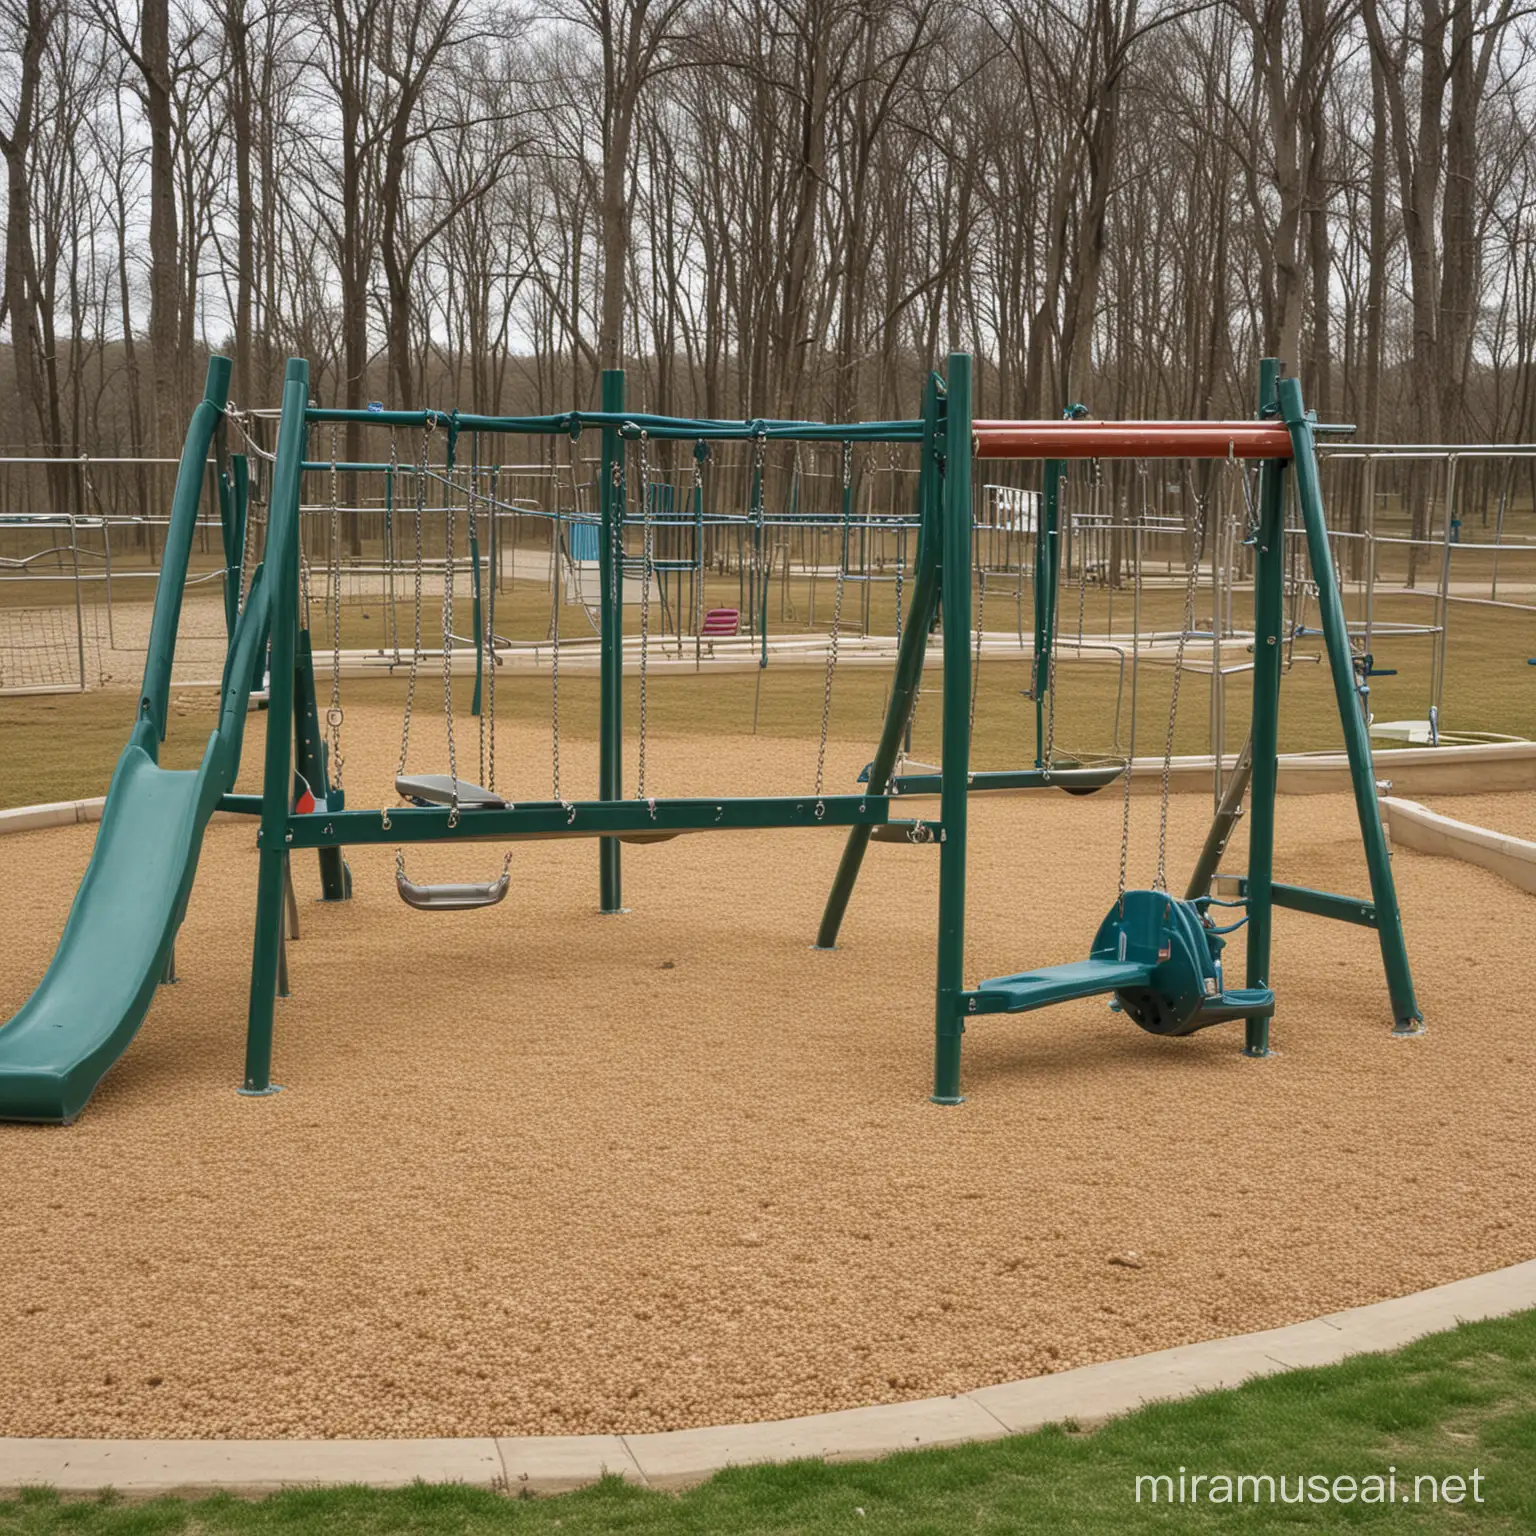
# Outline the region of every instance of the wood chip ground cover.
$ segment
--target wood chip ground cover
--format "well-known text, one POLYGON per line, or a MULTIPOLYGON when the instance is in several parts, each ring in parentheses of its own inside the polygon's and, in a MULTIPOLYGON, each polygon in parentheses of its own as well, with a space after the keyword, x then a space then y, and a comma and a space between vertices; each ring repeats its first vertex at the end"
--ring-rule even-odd
MULTIPOLYGON (((627 917, 598 917, 592 843, 530 843, 514 849, 512 895, 497 909, 451 917, 410 911, 395 898, 390 848, 352 850, 357 896, 349 907, 302 904, 303 938, 291 948, 294 998, 279 1005, 275 1099, 237 1098, 254 908, 253 830, 225 822, 211 828, 178 952, 182 981, 160 993, 144 1030, 74 1128, 0 1127, 6 1239, 0 1265, 0 1435, 389 1436, 639 1431, 793 1415, 946 1392, 1315 1316, 1533 1257, 1536 1223, 1529 1199, 1532 1046, 1523 999, 1536 903, 1480 869, 1400 851, 1395 863, 1428 1036, 1392 1042, 1373 934, 1289 913, 1277 914, 1275 1058, 1245 1061, 1236 1028, 1155 1040, 1094 1002, 974 1026, 966 1038, 966 1106, 943 1112, 929 1103, 937 850, 875 845, 836 954, 809 948, 842 843, 838 832, 701 836, 625 852, 627 917)), ((973 800, 968 977, 1079 958, 1116 890, 1121 802, 1108 793, 973 800)), ((15 1010, 45 967, 95 835, 74 827, 7 839, 0 1017, 15 1010)), ((661 793, 805 792, 814 776, 814 741, 657 736, 649 745, 650 786, 661 793)), ((1367 889, 1347 796, 1282 799, 1278 864, 1283 878, 1341 891, 1367 889)), ((348 803, 383 804, 398 748, 398 706, 348 711, 348 803)), ((548 795, 548 735, 502 729, 496 761, 515 795, 548 795)), ((501 867, 497 845, 411 849, 413 878, 488 879, 501 867)), ((1172 804, 1170 875, 1187 870, 1210 814, 1207 796, 1172 804)), ((1134 801, 1131 882, 1149 881, 1156 858, 1156 798, 1134 801)), ((572 740, 562 757, 567 790, 595 782, 595 748, 572 740)), ((851 782, 868 750, 834 742, 828 784, 851 782)), ((436 723, 423 723, 414 769, 441 770, 436 723)), ((312 859, 296 861, 302 897, 319 894, 312 859)), ((472 772, 473 726, 461 721, 461 772, 472 772)))

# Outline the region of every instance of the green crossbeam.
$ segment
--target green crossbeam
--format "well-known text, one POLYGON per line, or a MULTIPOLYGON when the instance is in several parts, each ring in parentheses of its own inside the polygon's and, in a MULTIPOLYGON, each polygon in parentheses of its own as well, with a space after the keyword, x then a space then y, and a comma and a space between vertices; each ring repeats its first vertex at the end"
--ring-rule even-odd
MULTIPOLYGON (((1373 928, 1378 926, 1376 908, 1372 901, 1304 887, 1275 883, 1271 888, 1273 906, 1373 928)), ((1245 876, 1238 881, 1240 896, 1247 898, 1249 882, 1245 876)))
MULTIPOLYGON (((889 824, 891 801, 887 796, 842 795, 721 799, 670 799, 615 801, 532 802, 501 809, 462 810, 453 826, 449 806, 290 815, 286 825, 287 847, 300 850, 332 845, 387 844, 488 839, 613 836, 730 830, 876 826, 889 824)), ((244 810, 235 797, 227 797, 223 809, 244 810)))

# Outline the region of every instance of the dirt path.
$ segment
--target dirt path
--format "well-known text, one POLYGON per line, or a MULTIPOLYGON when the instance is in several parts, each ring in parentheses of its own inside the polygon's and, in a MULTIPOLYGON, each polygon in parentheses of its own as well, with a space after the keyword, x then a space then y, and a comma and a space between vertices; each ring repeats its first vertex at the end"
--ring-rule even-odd
MULTIPOLYGON (((808 947, 842 842, 837 832, 700 836, 625 852, 627 917, 596 916, 596 848, 537 842, 515 850, 513 894, 496 910, 452 916, 410 912, 393 895, 391 849, 354 851, 357 897, 347 908, 306 905, 277 1036, 278 1098, 237 1098, 253 916, 253 833, 215 825, 177 951, 183 980, 162 992, 141 1035, 73 1129, 0 1126, 6 1241, 0 1263, 0 1435, 388 1436, 643 1430, 796 1414, 944 1392, 1309 1317, 1536 1255, 1529 1181, 1533 1038, 1514 976, 1526 975, 1536 902, 1472 867, 1401 851, 1395 859, 1429 1035, 1393 1043, 1371 933, 1279 912, 1274 1059, 1245 1061, 1235 1025, 1182 1041, 1149 1038, 1096 1002, 974 1025, 966 1040, 964 1108, 929 1106, 937 851, 876 845, 836 954, 808 947)), ((1081 956, 1116 887, 1120 804, 1111 795, 975 800, 967 972, 973 978, 1081 956)), ((92 844, 84 826, 7 840, 0 1018, 18 1006, 45 966, 92 844)), ((663 793, 809 787, 815 742, 653 740, 652 783, 663 793)), ((1282 875, 1332 889, 1366 888, 1345 797, 1281 801, 1282 875)), ((398 744, 396 713, 362 706, 348 713, 348 803, 381 804, 398 744)), ((413 850, 414 877, 490 879, 499 848, 413 850)), ((547 793, 547 741, 506 733, 498 757, 520 793, 547 793)), ((1209 813, 1202 796, 1173 805, 1170 868, 1187 869, 1209 813)), ((1155 798, 1137 802, 1132 882, 1147 880, 1156 857, 1155 798)), ((567 744, 567 792, 593 781, 593 748, 567 744)), ((848 779, 868 752, 833 743, 828 779, 848 779)), ((424 724, 415 768, 438 768, 424 724)), ((309 859, 298 861, 302 895, 318 894, 309 859)))

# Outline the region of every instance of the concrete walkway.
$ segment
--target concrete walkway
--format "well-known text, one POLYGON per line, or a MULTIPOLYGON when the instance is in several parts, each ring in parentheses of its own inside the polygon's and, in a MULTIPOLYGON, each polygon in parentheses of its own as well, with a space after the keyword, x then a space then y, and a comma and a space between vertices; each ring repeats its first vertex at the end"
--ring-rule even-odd
POLYGON ((1352 1354, 1395 1349, 1431 1332, 1536 1306, 1536 1260, 1451 1284, 1279 1329, 1227 1338, 934 1399, 879 1406, 783 1421, 636 1435, 396 1440, 190 1441, 0 1439, 0 1495, 40 1484, 78 1495, 110 1487, 131 1498, 228 1492, 253 1497, 290 1487, 358 1484, 383 1489, 424 1482, 453 1482, 510 1493, 553 1493, 572 1490, 610 1473, 652 1488, 674 1490, 700 1483, 725 1466, 816 1458, 830 1461, 868 1459, 903 1450, 1001 1438, 1069 1419, 1087 1427, 1153 1401, 1181 1398, 1294 1368, 1332 1364, 1352 1354))

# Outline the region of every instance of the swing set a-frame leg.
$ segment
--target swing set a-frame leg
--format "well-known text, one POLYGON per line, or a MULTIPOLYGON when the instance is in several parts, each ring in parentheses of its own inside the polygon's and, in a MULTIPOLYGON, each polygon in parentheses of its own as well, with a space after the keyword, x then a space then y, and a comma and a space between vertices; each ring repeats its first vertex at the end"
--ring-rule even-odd
POLYGON ((1288 377, 1279 382, 1278 395, 1281 417, 1291 434, 1298 501, 1302 517, 1312 577, 1318 592, 1321 621, 1345 743, 1360 829, 1368 867, 1378 935, 1393 1009, 1393 1034, 1415 1035, 1423 1032, 1423 1016, 1415 997, 1385 833, 1379 810, 1368 731, 1357 694, 1347 624, 1329 542, 1320 486, 1313 428, 1304 410, 1298 381, 1288 377))
MULTIPOLYGON (((923 406, 924 435, 918 490, 920 524, 917 555, 917 574, 897 660, 891 696, 875 755, 868 772, 868 793, 885 794, 915 708, 923 672, 929 633, 936 618, 939 595, 939 551, 934 510, 940 490, 935 451, 938 426, 938 381, 931 377, 925 390, 923 406)), ((814 947, 820 949, 835 949, 840 928, 871 838, 872 826, 852 827, 828 897, 814 947)))

